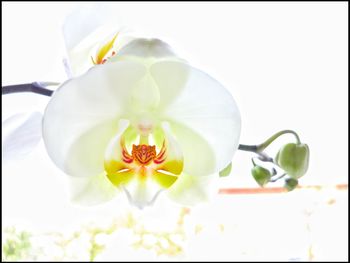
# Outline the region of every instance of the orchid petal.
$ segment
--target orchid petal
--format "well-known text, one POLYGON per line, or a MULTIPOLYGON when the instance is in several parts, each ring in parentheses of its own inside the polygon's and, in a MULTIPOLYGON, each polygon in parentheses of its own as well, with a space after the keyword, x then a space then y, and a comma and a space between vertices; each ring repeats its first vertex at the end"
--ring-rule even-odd
POLYGON ((160 193, 164 187, 168 187, 173 183, 170 176, 156 173, 148 174, 146 175, 141 173, 134 170, 126 170, 120 172, 112 173, 108 173, 107 176, 109 180, 112 184, 125 192, 130 203, 140 208, 150 205, 155 201, 160 193), (161 175, 162 179, 161 184, 158 181, 156 177, 161 175))
MULTIPOLYGON (((55 92, 46 109, 43 121, 43 136, 47 151, 49 155, 55 164, 64 171, 79 176, 86 176, 99 174, 103 165, 102 159, 109 140, 117 130, 118 119, 124 114, 125 109, 131 98, 131 90, 126 88, 135 86, 138 81, 143 78, 145 71, 143 66, 133 62, 121 61, 115 63, 100 65, 93 68, 87 73, 77 78, 70 80, 65 83, 55 92), (82 151, 77 150, 80 146, 85 150, 90 152, 91 156, 101 156, 90 165, 88 164, 89 169, 84 169, 84 173, 78 173, 78 169, 68 169, 66 165, 68 156, 72 156, 69 152, 70 150, 80 152, 82 151), (80 142, 76 142, 76 146, 72 146, 75 140, 80 140, 80 142), (90 168, 92 172, 87 172, 90 168), (92 129, 91 133, 88 132, 92 129)), ((86 164, 82 161, 90 159, 85 157, 81 159, 82 163, 80 167, 86 164)))
POLYGON ((218 177, 217 175, 201 176, 195 176, 184 173, 179 176, 177 181, 169 188, 167 194, 170 199, 180 204, 188 206, 196 205, 196 204, 210 200, 212 195, 217 192, 216 181, 218 177))
POLYGON ((204 175, 212 174, 215 170, 216 163, 215 162, 215 154, 214 150, 208 143, 200 134, 184 125, 171 121, 171 129, 177 140, 183 153, 184 159, 184 166, 183 171, 188 174, 195 175, 206 176, 204 175))
POLYGON ((132 170, 124 170, 126 171, 117 172, 111 173, 113 172, 107 172, 107 177, 112 184, 116 187, 121 187, 126 184, 130 182, 133 179, 135 179, 135 172, 132 170))
POLYGON ((163 156, 160 156, 159 159, 164 159, 164 162, 162 162, 158 165, 157 170, 162 170, 170 173, 174 175, 178 175, 182 172, 183 168, 184 160, 183 154, 180 146, 174 137, 172 136, 169 123, 164 122, 163 124, 162 122, 162 127, 165 135, 164 138, 164 152, 163 156))
POLYGON ((159 109, 162 110, 170 105, 182 91, 184 89, 189 76, 190 70, 187 64, 183 63, 175 63, 172 61, 167 60, 165 61, 157 62, 153 64, 150 68, 150 72, 154 80, 157 85, 159 92, 160 100, 159 109))
POLYGON ((167 122, 162 122, 162 128, 164 133, 164 137, 163 146, 158 154, 156 159, 154 161, 155 163, 159 163, 156 167, 153 173, 153 179, 160 185, 164 188, 168 188, 176 181, 178 176, 182 173, 184 164, 184 159, 180 145, 178 143, 171 133, 170 126, 167 122))
POLYGON ((73 176, 84 177, 94 176, 103 172, 104 170, 104 153, 111 137, 115 134, 122 134, 128 126, 128 121, 119 121, 119 126, 117 121, 114 122, 109 120, 94 127, 88 130, 77 138, 74 141, 70 146, 67 152, 63 170, 68 174, 73 176))
POLYGON ((104 169, 107 173, 108 176, 113 183, 118 186, 120 182, 119 177, 123 177, 126 175, 119 173, 121 170, 128 169, 128 162, 124 162, 125 158, 128 158, 128 153, 126 147, 125 148, 124 133, 129 125, 129 121, 125 120, 120 121, 120 128, 118 132, 117 132, 115 136, 111 137, 112 139, 108 142, 108 146, 102 156, 104 159, 104 169), (112 179, 117 176, 119 178, 112 179))
POLYGON ((118 190, 113 186, 104 173, 101 174, 89 177, 69 177, 70 182, 70 186, 71 198, 72 202, 82 205, 94 205, 109 201, 114 197, 118 190))
MULTIPOLYGON (((185 170, 188 174, 195 175, 207 175, 224 169, 232 160, 232 156, 238 147, 241 123, 239 110, 231 94, 217 81, 199 70, 187 65, 190 72, 185 86, 175 99, 166 110, 165 115, 171 124, 175 135, 184 151, 185 163, 185 170), (198 159, 211 162, 214 161, 214 166, 204 165, 200 168, 198 159), (198 143, 195 147, 191 145, 197 134, 201 139, 197 138, 198 143), (197 159, 194 155, 197 147, 197 159), (202 141, 205 145, 200 145, 202 141)), ((182 62, 173 61, 168 63, 178 64, 182 62)))
POLYGON ((172 174, 169 174, 162 172, 166 170, 161 170, 163 171, 154 171, 152 176, 155 181, 163 188, 168 188, 172 186, 176 181, 178 177, 172 174))
POLYGON ((110 9, 107 5, 95 4, 87 4, 76 8, 66 17, 63 26, 63 31, 67 48, 72 49, 97 29, 105 24, 113 15, 110 9))
POLYGON ((134 180, 132 180, 127 184, 122 186, 122 188, 125 192, 128 198, 130 203, 141 209, 145 207, 153 204, 163 189, 149 176, 145 176, 140 174, 134 174, 134 180))
POLYGON ((147 59, 151 59, 148 61, 152 61, 152 59, 160 59, 176 57, 174 52, 169 45, 161 40, 157 39, 151 39, 140 38, 133 40, 120 49, 117 56, 111 60, 114 60, 132 58, 142 61, 147 61, 147 59))
POLYGON ((155 82, 154 81, 148 72, 147 73, 143 78, 143 79, 139 81, 135 87, 131 87, 132 89, 132 97, 130 107, 133 112, 133 113, 137 112, 141 112, 148 111, 146 112, 154 111, 157 107, 159 103, 159 92, 155 82))
POLYGON ((38 112, 28 114, 24 113, 17 114, 6 119, 2 124, 2 130, 3 160, 19 159, 24 157, 32 151, 37 145, 40 142, 42 133, 41 130, 42 118, 42 114, 38 112))

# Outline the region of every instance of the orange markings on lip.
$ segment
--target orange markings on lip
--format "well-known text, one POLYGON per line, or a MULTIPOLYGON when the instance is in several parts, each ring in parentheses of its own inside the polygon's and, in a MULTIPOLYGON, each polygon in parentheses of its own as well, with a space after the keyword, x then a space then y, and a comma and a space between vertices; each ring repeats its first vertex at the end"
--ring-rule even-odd
POLYGON ((123 157, 123 161, 127 163, 131 163, 133 160, 133 158, 129 155, 125 149, 123 149, 122 152, 123 157))
POLYGON ((166 156, 165 155, 166 148, 165 145, 165 141, 162 146, 161 150, 158 154, 154 160, 155 163, 158 164, 162 164, 160 163, 164 162, 166 156))
POLYGON ((135 160, 142 165, 146 165, 152 161, 156 156, 156 151, 155 146, 141 145, 133 145, 132 154, 133 159, 135 160))
POLYGON ((124 141, 121 142, 122 150, 122 160, 126 163, 130 164, 134 161, 137 163, 142 166, 146 166, 152 162, 152 161, 157 164, 160 164, 164 162, 166 158, 166 150, 165 143, 163 143, 163 145, 159 153, 157 155, 156 152, 156 146, 154 145, 152 146, 143 144, 139 145, 133 145, 132 147, 132 151, 131 156, 128 152, 128 151, 125 146, 124 141))
POLYGON ((133 156, 130 155, 127 150, 125 146, 125 143, 123 139, 122 139, 120 143, 121 143, 122 153, 122 159, 125 163, 129 163, 129 164, 133 162, 133 156))

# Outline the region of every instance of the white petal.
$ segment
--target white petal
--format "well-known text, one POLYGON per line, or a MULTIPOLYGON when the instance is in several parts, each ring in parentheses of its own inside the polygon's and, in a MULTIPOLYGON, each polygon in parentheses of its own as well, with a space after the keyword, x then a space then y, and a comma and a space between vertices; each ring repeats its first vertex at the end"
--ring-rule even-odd
POLYGON ((158 39, 153 39, 137 38, 126 45, 118 52, 118 56, 115 56, 117 60, 119 55, 119 57, 135 57, 141 59, 162 59, 172 57, 177 57, 169 45, 163 41, 158 39))
POLYGON ((148 178, 144 180, 138 178, 137 179, 138 175, 136 175, 134 180, 127 184, 122 186, 122 188, 125 192, 130 203, 135 206, 141 209, 145 208, 145 207, 153 205, 157 198, 161 193, 163 189, 155 182, 152 179, 148 178))
POLYGON ((117 133, 115 133, 114 137, 108 142, 108 146, 105 151, 104 156, 104 160, 108 162, 109 161, 121 161, 122 157, 121 137, 127 128, 129 127, 130 123, 128 120, 123 120, 123 119, 119 121, 119 129, 117 133))
POLYGON ((85 205, 94 205, 109 201, 114 197, 118 190, 113 185, 108 179, 104 173, 89 177, 68 177, 70 182, 71 200, 74 203, 85 205))
POLYGON ((63 31, 67 48, 71 49, 77 45, 88 36, 101 26, 103 26, 112 14, 109 12, 110 10, 107 5, 95 4, 86 4, 86 5, 75 8, 72 13, 68 15, 65 19, 63 26, 63 31))
POLYGON ((138 113, 146 111, 147 112, 154 111, 157 107, 159 104, 159 93, 156 85, 149 73, 144 76, 144 77, 133 89, 132 96, 132 100, 130 106, 131 106, 133 111, 138 113))
POLYGON ((119 29, 118 17, 114 13, 113 8, 107 4, 96 3, 94 4, 85 4, 77 8, 69 15, 66 18, 63 25, 63 33, 67 50, 70 67, 74 75, 80 74, 84 72, 89 68, 93 66, 91 62, 91 54, 95 46, 97 45, 106 38, 116 33, 119 29))
POLYGON ((173 101, 176 96, 180 93, 187 80, 189 69, 184 62, 176 64, 170 63, 156 63, 163 60, 170 61, 185 61, 176 56, 176 55, 168 44, 158 39, 151 39, 137 38, 126 45, 114 56, 109 59, 107 63, 111 63, 119 61, 134 61, 144 65, 147 69, 147 73, 143 79, 134 90, 133 95, 132 107, 134 111, 139 112, 143 111, 152 112, 160 112, 173 101))
POLYGON ((188 174, 195 175, 204 175, 212 174, 215 169, 215 153, 213 149, 203 137, 197 132, 179 123, 175 123, 174 121, 170 123, 173 134, 176 140, 179 144, 183 154, 184 164, 183 171, 188 174))
MULTIPOLYGON (((103 158, 105 149, 108 142, 115 134, 112 133, 117 132, 118 120, 125 113, 124 111, 130 100, 131 96, 131 87, 135 86, 143 77, 145 73, 145 69, 142 65, 135 63, 125 61, 96 66, 80 77, 70 80, 65 83, 55 92, 46 109, 43 121, 43 138, 49 155, 56 165, 62 170, 71 174, 66 168, 65 164, 69 155, 69 151, 75 149, 73 145, 77 139, 81 141, 75 143, 80 146, 92 157, 103 158)), ((99 169, 103 166, 98 158, 98 163, 86 164, 92 172, 85 174, 86 170, 81 173, 73 175, 84 176, 95 175, 100 173, 99 169)), ((90 156, 81 160, 90 160, 90 156)), ((83 150, 76 150, 80 152, 83 150)))
POLYGON ((104 170, 104 155, 108 144, 111 138, 116 134, 122 134, 128 126, 128 122, 120 121, 118 126, 116 122, 109 120, 94 127, 90 129, 76 138, 69 148, 65 156, 64 171, 70 175, 82 177, 94 176, 103 172, 104 170))
POLYGON ((165 159, 164 163, 160 164, 160 169, 177 175, 181 173, 183 169, 183 161, 184 159, 181 147, 172 134, 171 129, 169 123, 163 121, 162 126, 165 137, 165 145, 166 149, 165 154, 166 159, 165 159))
MULTIPOLYGON (((184 151, 185 165, 184 171, 189 174, 194 175, 208 175, 212 173, 218 172, 227 166, 232 160, 233 154, 238 148, 241 125, 240 114, 235 101, 230 93, 217 81, 201 71, 192 67, 188 66, 189 74, 185 87, 181 91, 173 102, 166 110, 165 114, 167 119, 171 120, 172 128, 176 136, 184 151), (208 165, 204 162, 214 162, 213 166, 208 165), (203 169, 198 168, 202 162, 203 169)), ((159 64, 164 63, 168 66, 170 64, 178 64, 182 62, 171 61, 173 62, 159 62, 159 64)))
POLYGON ((218 178, 218 175, 200 176, 194 176, 184 173, 179 176, 177 181, 169 188, 167 193, 169 198, 174 201, 180 204, 185 205, 191 206, 200 203, 209 201, 213 195, 217 194, 218 186, 217 182, 218 178))
POLYGON ((41 140, 42 120, 42 114, 38 112, 30 113, 17 114, 5 120, 2 124, 2 136, 3 156, 3 160, 7 160, 23 158, 33 150, 41 140))
POLYGON ((188 80, 190 69, 187 64, 183 63, 173 63, 173 61, 167 61, 158 62, 153 64, 150 68, 150 72, 158 88, 159 92, 160 100, 159 109, 161 110, 170 105, 183 90, 188 80))

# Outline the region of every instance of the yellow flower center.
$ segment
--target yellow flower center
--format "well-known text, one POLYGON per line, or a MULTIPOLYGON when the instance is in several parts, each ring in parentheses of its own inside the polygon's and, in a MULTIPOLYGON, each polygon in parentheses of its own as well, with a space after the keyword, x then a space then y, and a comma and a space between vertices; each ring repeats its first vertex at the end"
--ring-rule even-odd
POLYGON ((109 179, 115 186, 128 185, 128 183, 133 181, 144 182, 155 182, 162 188, 169 188, 175 182, 182 171, 184 163, 182 154, 177 143, 166 130, 153 127, 149 122, 144 121, 134 126, 136 129, 132 126, 119 137, 120 139, 113 142, 109 146, 104 164, 106 174, 109 179), (135 143, 138 138, 139 142, 135 143))

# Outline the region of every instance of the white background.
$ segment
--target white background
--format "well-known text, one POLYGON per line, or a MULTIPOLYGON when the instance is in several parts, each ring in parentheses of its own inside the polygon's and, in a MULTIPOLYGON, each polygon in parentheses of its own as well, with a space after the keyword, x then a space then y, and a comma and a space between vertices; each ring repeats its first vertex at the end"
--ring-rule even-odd
MULTIPOLYGON (((166 40, 183 57, 199 68, 209 73, 225 85, 232 93, 238 104, 242 117, 241 143, 248 144, 260 143, 275 132, 284 129, 292 129, 299 133, 301 140, 309 145, 311 151, 309 172, 300 181, 300 185, 332 185, 348 182, 348 30, 348 13, 347 3, 253 3, 115 3, 116 15, 120 21, 120 25, 131 31, 139 32, 166 40)), ((75 5, 70 3, 2 3, 2 85, 44 80, 65 81, 65 73, 62 65, 63 43, 60 27, 64 17, 75 5)), ((30 216, 36 220, 48 221, 51 217, 42 215, 43 211, 49 210, 52 217, 66 210, 65 182, 62 175, 49 160, 42 143, 26 160, 6 165, 3 169, 3 218, 10 223, 30 216)), ((2 120, 14 113, 36 109, 43 110, 48 98, 26 94, 2 96, 2 120)), ((250 175, 250 153, 237 152, 234 157, 232 175, 222 180, 222 187, 256 186, 250 175)), ((271 151, 272 155, 279 148, 278 144, 271 151)), ((294 140, 292 136, 285 135, 287 140, 294 140)), ((81 213, 71 208, 70 213, 81 213)))

